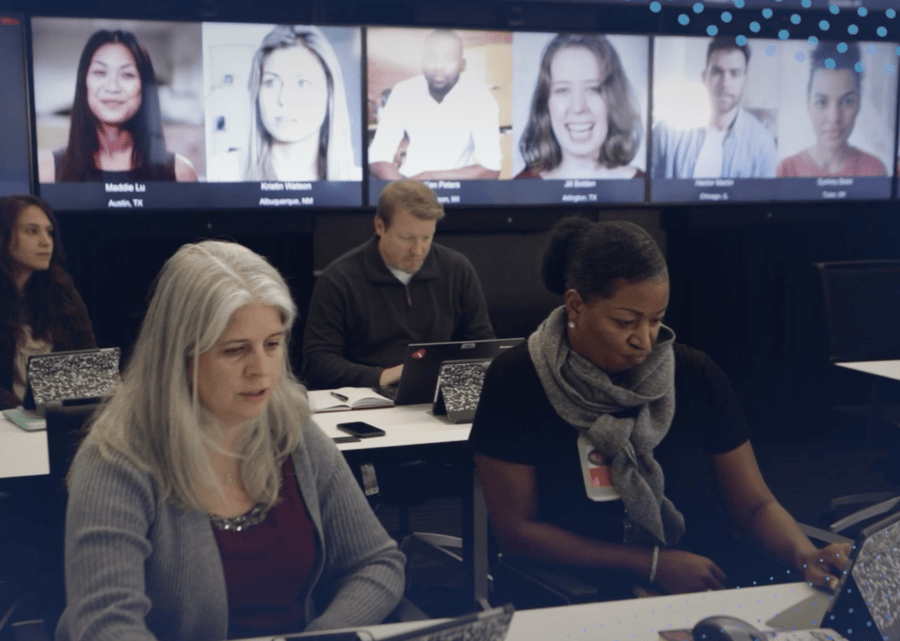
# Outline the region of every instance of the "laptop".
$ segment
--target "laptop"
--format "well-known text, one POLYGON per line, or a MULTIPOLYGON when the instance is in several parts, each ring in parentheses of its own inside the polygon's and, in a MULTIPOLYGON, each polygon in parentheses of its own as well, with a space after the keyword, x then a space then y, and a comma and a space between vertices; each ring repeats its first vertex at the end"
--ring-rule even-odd
MULTIPOLYGON (((486 611, 468 614, 414 630, 384 637, 379 637, 379 641, 504 641, 514 612, 513 605, 507 605, 486 611)), ((371 641, 373 637, 367 630, 346 632, 300 634, 275 637, 272 641, 302 640, 307 641, 371 641)))
POLYGON ((49 403, 57 403, 64 406, 68 405, 94 403, 110 394, 120 379, 119 369, 120 351, 118 347, 109 348, 80 350, 50 353, 30 356, 26 365, 27 387, 23 405, 26 410, 35 410, 42 415, 49 403))
POLYGON ((848 568, 840 578, 834 594, 823 591, 778 614, 765 623, 773 628, 792 629, 806 629, 820 626, 830 628, 854 641, 879 641, 900 639, 900 511, 862 530, 854 545, 848 568))
POLYGON ((486 372, 493 359, 465 359, 467 360, 444 361, 440 368, 433 410, 434 415, 446 415, 449 420, 454 423, 468 423, 473 421, 478 404, 486 372))
POLYGON ((401 377, 396 388, 380 388, 379 392, 393 399, 396 405, 406 405, 432 403, 434 401, 441 364, 446 361, 451 361, 495 358, 503 352, 521 343, 524 338, 510 338, 470 341, 427 343, 415 343, 408 346, 403 365, 401 377))

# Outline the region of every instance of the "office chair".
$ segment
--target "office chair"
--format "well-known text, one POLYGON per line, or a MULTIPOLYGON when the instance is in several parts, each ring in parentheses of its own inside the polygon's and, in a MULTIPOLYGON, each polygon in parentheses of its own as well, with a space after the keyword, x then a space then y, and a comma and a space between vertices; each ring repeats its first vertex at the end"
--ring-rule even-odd
MULTIPOLYGON (((896 327, 896 320, 900 315, 900 260, 872 260, 817 263, 823 295, 830 350, 830 362, 835 363, 892 360, 900 359, 900 334, 896 327)), ((827 532, 817 531, 819 539, 823 534, 845 532, 862 522, 893 510, 900 502, 900 496, 893 492, 872 492, 844 496, 833 500, 831 506, 832 512, 854 505, 868 506, 830 524, 827 532)), ((894 382, 871 375, 872 386, 867 437, 885 429, 884 413, 884 389, 894 382)))

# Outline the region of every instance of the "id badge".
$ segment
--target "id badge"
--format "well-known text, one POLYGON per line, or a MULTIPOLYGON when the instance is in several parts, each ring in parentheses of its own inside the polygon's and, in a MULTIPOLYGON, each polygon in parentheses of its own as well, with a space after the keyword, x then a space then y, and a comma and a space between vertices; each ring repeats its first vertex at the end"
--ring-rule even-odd
POLYGON ((602 455, 594 446, 584 434, 580 434, 577 443, 587 497, 592 500, 597 502, 616 500, 621 498, 613 483, 611 467, 611 458, 602 455))

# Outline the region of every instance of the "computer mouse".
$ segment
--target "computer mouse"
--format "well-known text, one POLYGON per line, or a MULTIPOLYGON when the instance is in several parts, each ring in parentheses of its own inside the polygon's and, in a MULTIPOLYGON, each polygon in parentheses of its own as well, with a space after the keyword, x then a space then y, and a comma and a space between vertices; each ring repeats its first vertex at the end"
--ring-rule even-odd
POLYGON ((692 630, 693 641, 767 641, 768 635, 758 630, 747 622, 735 617, 724 615, 714 615, 706 618, 698 622, 692 630))

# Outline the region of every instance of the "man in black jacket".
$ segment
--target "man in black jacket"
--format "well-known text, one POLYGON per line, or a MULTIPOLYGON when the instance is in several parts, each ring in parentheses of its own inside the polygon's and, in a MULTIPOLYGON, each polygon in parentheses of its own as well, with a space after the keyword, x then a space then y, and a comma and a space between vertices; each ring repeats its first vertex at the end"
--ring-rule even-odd
POLYGON ((479 279, 469 260, 457 251, 432 243, 437 222, 444 217, 444 210, 432 190, 416 180, 401 180, 389 184, 381 193, 374 221, 376 236, 332 262, 319 277, 312 295, 304 337, 304 377, 311 388, 331 388, 345 386, 384 387, 399 381, 406 348, 411 343, 492 339, 494 335, 479 279))

